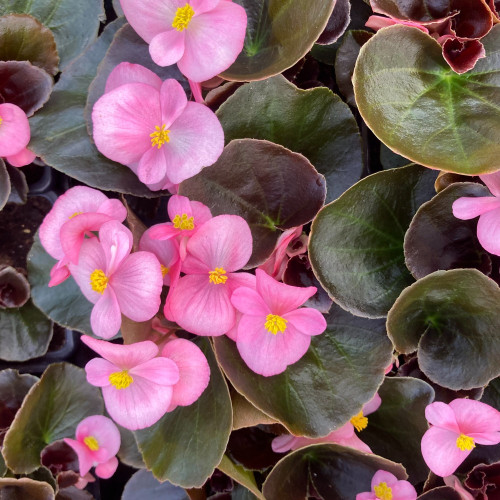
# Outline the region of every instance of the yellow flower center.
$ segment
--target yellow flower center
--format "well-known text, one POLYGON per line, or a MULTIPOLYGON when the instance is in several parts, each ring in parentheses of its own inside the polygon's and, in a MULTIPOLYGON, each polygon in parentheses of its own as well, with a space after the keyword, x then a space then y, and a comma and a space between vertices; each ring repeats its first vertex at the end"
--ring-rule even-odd
POLYGON ((82 212, 78 211, 69 216, 69 219, 71 219, 77 216, 82 214, 82 212))
POLYGON ((107 287, 109 279, 101 269, 95 269, 90 276, 90 282, 92 289, 98 293, 102 294, 107 287))
POLYGON ((160 126, 155 126, 155 131, 150 134, 151 140, 151 146, 154 147, 156 146, 159 149, 166 143, 170 142, 169 133, 171 131, 166 129, 166 125, 162 125, 160 126))
POLYGON ((92 451, 98 451, 99 449, 99 445, 97 439, 93 436, 87 436, 84 440, 85 445, 92 451))
POLYGON ((277 315, 269 314, 266 317, 265 327, 271 334, 275 335, 279 332, 283 333, 287 329, 286 323, 289 321, 277 315))
POLYGON ((382 482, 375 486, 374 488, 374 492, 378 500, 392 500, 393 496, 392 494, 392 490, 389 486, 388 487, 386 482, 382 482))
POLYGON ((169 268, 163 265, 161 265, 162 278, 163 277, 165 277, 169 272, 169 268))
POLYGON ((191 20, 195 13, 192 7, 187 2, 186 5, 177 9, 172 25, 173 28, 180 32, 187 28, 191 20))
POLYGON ((188 217, 188 215, 184 213, 182 215, 176 214, 173 220, 174 228, 184 230, 193 230, 194 228, 194 216, 188 217))
POLYGON ((0 116, 0 126, 2 124, 3 120, 0 116))
POLYGON ((226 275, 226 271, 222 268, 215 268, 215 270, 209 272, 209 282, 215 284, 225 284, 228 278, 226 275))
POLYGON ((474 440, 473 438, 463 434, 460 434, 456 441, 456 444, 459 449, 463 451, 468 451, 472 450, 475 446, 474 440))
POLYGON ((368 423, 368 418, 363 415, 363 411, 360 411, 359 413, 350 419, 350 421, 357 431, 359 432, 363 430, 367 427, 368 423))
POLYGON ((127 388, 133 383, 133 376, 129 375, 127 370, 124 370, 120 372, 115 372, 109 375, 109 381, 115 388, 119 390, 127 388))

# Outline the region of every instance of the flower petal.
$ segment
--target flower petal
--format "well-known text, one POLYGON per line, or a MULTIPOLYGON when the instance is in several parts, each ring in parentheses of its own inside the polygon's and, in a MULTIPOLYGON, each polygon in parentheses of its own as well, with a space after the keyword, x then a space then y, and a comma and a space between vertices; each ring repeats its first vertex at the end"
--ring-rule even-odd
POLYGON ((158 34, 151 40, 149 47, 149 52, 152 59, 157 65, 164 67, 177 63, 183 56, 185 49, 185 33, 177 31, 176 29, 170 29, 158 34))
POLYGON ((109 75, 106 82, 105 93, 107 93, 122 85, 129 83, 143 83, 151 86, 160 91, 162 80, 158 75, 141 65, 127 62, 122 62, 113 69, 109 75))
POLYGON ((327 326, 325 318, 318 310, 311 308, 301 308, 290 312, 283 315, 283 318, 289 321, 289 323, 302 333, 306 335, 318 335, 324 332, 327 326))
POLYGON ((371 485, 372 490, 374 490, 374 487, 383 482, 384 482, 390 487, 398 482, 398 478, 391 473, 387 471, 382 470, 378 470, 372 478, 371 485))
POLYGON ((117 334, 120 328, 122 319, 119 305, 114 292, 110 287, 106 287, 102 296, 95 304, 92 310, 90 321, 94 334, 107 339, 111 338, 117 334))
POLYGON ((490 174, 479 175, 480 179, 483 181, 490 191, 494 196, 500 196, 500 170, 490 174))
POLYGON ((212 216, 210 209, 202 203, 197 201, 191 201, 187 197, 179 195, 173 195, 169 200, 167 209, 170 220, 173 221, 176 215, 180 215, 185 214, 189 217, 193 216, 195 228, 198 228, 211 218, 212 216))
POLYGON ((500 432, 500 412, 489 405, 481 402, 469 399, 459 398, 450 402, 449 406, 454 412, 460 431, 468 436, 471 433, 477 433, 500 432))
POLYGON ((79 465, 79 470, 80 476, 85 476, 90 470, 93 465, 93 461, 92 456, 89 449, 83 444, 73 439, 68 438, 64 438, 64 442, 68 445, 74 450, 78 457, 79 465))
POLYGON ((93 358, 86 364, 85 368, 87 376, 88 383, 97 387, 104 387, 110 385, 109 376, 113 373, 121 370, 119 368, 108 360, 101 358, 93 358))
MULTIPOLYGON (((478 239, 483 248, 490 253, 500 256, 500 207, 481 215, 478 222, 477 229, 477 233, 478 239)), ((500 202, 500 198, 496 200, 500 202)))
POLYGON ((30 129, 28 119, 24 111, 16 105, 9 103, 0 104, 0 117, 2 120, 0 124, 0 156, 9 156, 16 155, 25 149, 30 139, 30 129))
POLYGON ((27 148, 25 148, 20 150, 17 154, 11 155, 6 155, 6 160, 14 167, 20 167, 28 165, 33 162, 36 157, 34 153, 27 148))
POLYGON ((466 220, 474 218, 480 215, 500 207, 500 198, 492 197, 462 197, 456 200, 452 205, 453 215, 462 220, 466 220))
POLYGON ((294 436, 290 434, 283 434, 273 439, 271 444, 272 450, 276 453, 284 453, 293 449, 293 447, 300 438, 294 436))
POLYGON ((107 199, 99 205, 97 212, 109 215, 113 219, 117 220, 119 222, 123 222, 127 216, 127 210, 123 204, 123 203, 116 199, 107 199))
POLYGON ((255 316, 265 316, 272 313, 271 311, 260 295, 253 289, 246 287, 240 287, 235 290, 231 296, 231 302, 236 309, 242 313, 255 316))
POLYGON ((99 238, 106 257, 106 273, 110 279, 116 269, 121 265, 124 260, 129 254, 132 248, 133 238, 131 231, 122 224, 115 220, 111 220, 103 224, 99 232, 99 238))
POLYGON ((455 413, 450 405, 442 402, 435 402, 428 405, 425 410, 425 417, 430 424, 452 431, 458 434, 461 432, 457 421, 455 413))
POLYGON ((150 147, 142 156, 139 162, 137 173, 140 181, 146 184, 154 184, 163 181, 165 178, 167 169, 166 152, 166 146, 159 149, 155 147, 150 147))
POLYGON ((160 101, 162 117, 162 124, 165 124, 168 128, 184 111, 188 102, 187 99, 186 94, 180 83, 173 79, 167 79, 162 84, 160 92, 160 101))
POLYGON ((415 489, 411 483, 405 480, 401 480, 392 486, 391 486, 393 498, 399 500, 417 500, 417 494, 415 489))
POLYGON ((375 393, 375 394, 371 400, 364 404, 363 409, 362 409, 364 416, 368 415, 375 412, 380 406, 382 401, 381 398, 378 393, 375 393))
POLYGON ((465 434, 472 437, 477 444, 490 445, 494 445, 500 443, 500 429, 499 431, 481 432, 470 432, 465 434))
POLYGON ((107 417, 100 415, 93 415, 82 420, 78 425, 76 431, 76 437, 80 442, 89 436, 93 436, 98 442, 99 448, 104 448, 106 451, 106 457, 100 459, 106 461, 110 458, 118 453, 121 441, 120 432, 112 420, 107 417))
POLYGON ((169 359, 162 357, 156 357, 132 368, 128 372, 134 377, 134 381, 138 377, 148 380, 162 386, 174 386, 179 380, 179 370, 175 362, 169 359))
POLYGON ((107 461, 103 463, 98 464, 95 469, 95 472, 97 476, 103 479, 109 479, 115 473, 119 463, 118 459, 114 456, 107 461))

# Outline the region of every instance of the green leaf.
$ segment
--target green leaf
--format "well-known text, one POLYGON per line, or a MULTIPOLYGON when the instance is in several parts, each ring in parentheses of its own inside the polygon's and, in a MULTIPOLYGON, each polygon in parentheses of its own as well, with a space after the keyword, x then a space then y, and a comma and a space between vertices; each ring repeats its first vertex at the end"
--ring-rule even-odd
POLYGON ((214 338, 214 342, 217 358, 231 384, 256 407, 281 423, 293 434, 316 438, 326 435, 344 424, 361 410, 362 405, 371 399, 383 380, 384 369, 390 362, 393 347, 386 336, 384 321, 356 317, 334 305, 327 317, 327 329, 323 334, 312 337, 311 346, 305 355, 281 374, 270 377, 261 376, 249 369, 241 358, 234 342, 224 336, 214 338))
POLYGON ((13 13, 24 14, 30 14, 46 27, 51 30, 55 39, 60 60, 61 69, 63 69, 87 47, 94 41, 97 36, 100 21, 105 19, 104 8, 102 0, 19 0, 5 0, 0 3, 0 15, 13 13))
POLYGON ((11 187, 10 178, 7 171, 4 161, 0 157, 0 211, 4 207, 8 200, 11 192, 11 187))
POLYGON ((65 437, 74 437, 76 427, 81 420, 91 415, 102 414, 103 410, 103 403, 99 389, 87 383, 85 370, 66 363, 57 363, 49 366, 42 376, 39 382, 31 388, 5 437, 3 452, 7 466, 15 473, 31 473, 40 466, 40 453, 46 445, 65 437))
POLYGON ((48 483, 34 480, 27 478, 16 479, 14 478, 0 478, 0 497, 9 500, 25 499, 34 500, 54 500, 54 491, 48 483))
MULTIPOLYGON (((11 190, 9 198, 9 203, 24 204, 27 202, 28 187, 24 173, 19 168, 13 167, 8 164, 6 166, 10 179, 11 190)), ((0 158, 0 171, 2 161, 0 158)))
POLYGON ((121 441, 120 448, 117 455, 121 462, 132 467, 140 469, 146 467, 143 460, 140 452, 133 432, 124 428, 117 424, 117 427, 120 433, 121 441))
POLYGON ((497 378, 489 382, 488 386, 485 389, 481 401, 495 408, 500 411, 500 378, 497 378))
POLYGON ((267 478, 263 486, 263 492, 266 499, 271 500, 303 500, 310 497, 313 491, 323 499, 353 499, 357 493, 371 491, 371 480, 376 471, 382 469, 395 475, 399 480, 406 479, 407 476, 403 467, 384 458, 335 444, 323 444, 305 447, 289 454, 276 465, 267 478))
POLYGON ((353 81, 358 108, 364 120, 379 139, 395 152, 423 165, 443 170, 471 175, 492 172, 498 169, 498 157, 500 153, 500 84, 496 76, 500 70, 500 26, 495 25, 488 35, 481 40, 485 47, 486 57, 478 61, 474 69, 460 75, 455 73, 442 57, 441 47, 435 39, 416 28, 398 25, 381 30, 363 46, 356 64, 353 81))
POLYGON ((48 317, 59 324, 67 328, 91 335, 93 334, 90 322, 90 316, 93 306, 83 295, 75 281, 71 277, 58 286, 49 288, 48 283, 50 279, 50 270, 56 262, 43 248, 37 232, 32 247, 28 256, 28 277, 31 287, 31 296, 34 304, 48 317))
POLYGON ((48 164, 58 170, 90 186, 105 190, 110 190, 142 196, 155 196, 136 176, 128 167, 109 160, 99 153, 88 134, 84 114, 89 86, 96 75, 97 69, 107 50, 115 33, 124 23, 124 19, 118 19, 107 26, 103 33, 93 45, 65 71, 56 85, 48 102, 30 121, 32 136, 29 147, 48 164))
POLYGON ((360 179, 363 167, 360 136, 356 122, 348 106, 335 94, 323 87, 306 90, 299 89, 280 74, 267 80, 249 83, 239 88, 216 112, 224 130, 226 143, 234 139, 248 138, 269 140, 305 156, 319 172, 325 176, 327 183, 327 201, 332 201, 360 179))
POLYGON ((125 486, 121 500, 137 500, 141 498, 149 500, 189 500, 189 497, 185 490, 167 482, 160 483, 149 470, 140 470, 131 477, 125 486))
POLYGON ((218 367, 209 343, 207 339, 200 338, 196 342, 208 359, 211 373, 209 385, 199 399, 188 407, 178 407, 172 412, 167 414, 158 422, 149 428, 135 432, 137 442, 147 467, 159 481, 167 481, 185 488, 201 487, 211 475, 222 459, 232 427, 232 413, 230 397, 227 385, 218 367))
POLYGON ((309 243, 309 256, 314 273, 330 296, 344 308, 359 316, 376 317, 385 316, 401 291, 414 281, 404 263, 403 241, 405 233, 418 207, 434 195, 433 186, 437 173, 416 165, 380 172, 365 178, 356 184, 335 201, 324 207, 313 221, 309 243))
POLYGON ((216 163, 210 167, 204 169, 197 175, 181 183, 179 193, 193 200, 200 201, 210 208, 213 215, 234 214, 243 217, 249 225, 252 232, 253 242, 253 253, 247 267, 254 267, 265 261, 271 254, 282 230, 301 225, 310 221, 321 207, 325 198, 325 180, 303 156, 292 152, 281 146, 269 142, 250 139, 233 140, 227 145, 216 163))
POLYGON ((247 470, 242 466, 234 463, 231 459, 224 455, 220 463, 217 468, 235 481, 243 486, 254 494, 259 500, 265 500, 257 485, 253 471, 247 470))
POLYGON ((409 480, 414 484, 425 481, 428 475, 428 468, 421 455, 421 438, 428 428, 428 424, 425 415, 425 407, 434 400, 434 391, 430 385, 423 381, 409 377, 395 378, 386 378, 378 392, 381 398, 382 403, 378 410, 368 416, 368 427, 360 433, 360 438, 369 445, 373 452, 395 462, 400 463, 405 467, 409 475, 409 480))
POLYGON ((491 380, 500 375, 500 318, 498 311, 500 304, 500 289, 496 283, 475 269, 458 269, 449 271, 437 271, 421 279, 403 291, 388 314, 387 323, 388 333, 396 348, 401 353, 411 353, 418 349, 419 367, 435 383, 450 389, 469 389, 485 385, 491 380))
POLYGON ((248 18, 247 29, 243 50, 230 68, 223 73, 222 77, 228 80, 239 81, 261 80, 280 73, 293 65, 303 57, 311 48, 326 26, 334 7, 335 2, 331 0, 317 0, 313 3, 308 0, 289 0, 285 2, 281 0, 236 0, 235 2, 244 7, 248 18))

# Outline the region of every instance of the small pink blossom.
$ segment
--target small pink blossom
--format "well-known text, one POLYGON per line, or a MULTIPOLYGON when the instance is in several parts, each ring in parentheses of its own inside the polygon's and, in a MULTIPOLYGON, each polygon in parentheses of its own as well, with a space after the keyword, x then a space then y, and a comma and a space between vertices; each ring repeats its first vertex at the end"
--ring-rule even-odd
POLYGON ((254 372, 266 376, 271 376, 284 372, 287 367, 300 359, 308 350, 312 335, 319 335, 327 328, 326 320, 320 312, 311 308, 298 308, 318 291, 315 287, 295 287, 278 282, 261 270, 256 269, 256 289, 244 287, 235 290, 231 298, 233 306, 243 314, 239 322, 236 344, 239 352, 244 361, 254 372))
POLYGON ((486 185, 492 194, 492 196, 480 197, 462 197, 456 200, 452 205, 453 215, 457 218, 464 220, 472 219, 479 216, 477 228, 477 236, 480 243, 487 252, 500 256, 500 170, 492 174, 487 174, 479 176, 486 185))
POLYGON ((69 268, 73 277, 88 300, 95 304, 91 314, 91 325, 95 334, 107 339, 117 334, 121 325, 121 314, 138 322, 150 320, 158 311, 160 306, 160 296, 163 284, 161 265, 152 253, 141 251, 130 254, 133 239, 130 231, 117 221, 112 220, 103 224, 99 232, 99 241, 95 238, 83 240, 78 265, 70 264, 69 268))
POLYGON ((460 482, 456 476, 452 475, 443 478, 445 484, 450 487, 454 489, 460 496, 461 500, 474 500, 473 495, 465 489, 461 482, 460 482))
POLYGON ((34 160, 36 155, 26 147, 30 140, 30 128, 28 119, 25 113, 21 108, 14 104, 8 103, 0 104, 0 157, 5 157, 10 164, 15 167, 21 167, 29 164, 34 160))
POLYGON ((247 18, 245 9, 229 0, 150 0, 146 3, 142 0, 119 0, 128 21, 134 29, 149 45, 150 54, 154 62, 160 66, 167 66, 177 63, 180 71, 191 81, 200 82, 208 80, 227 69, 236 59, 243 47, 246 32, 247 18))
POLYGON ((415 489, 407 480, 398 480, 392 473, 382 470, 378 470, 374 475, 371 482, 371 492, 360 493, 356 495, 356 500, 414 500, 418 497, 415 489))
POLYGON ((77 454, 79 462, 80 476, 87 481, 85 477, 93 466, 96 466, 95 472, 98 477, 105 479, 110 478, 116 470, 118 465, 118 460, 116 457, 120 447, 121 439, 119 431, 115 424, 107 417, 99 415, 95 415, 86 418, 79 423, 76 429, 76 440, 67 438, 64 439, 65 443, 69 445, 77 454))
POLYGON ((491 445, 500 443, 500 412, 488 405, 475 400, 463 399, 456 399, 448 404, 440 402, 434 402, 426 407, 425 416, 431 425, 422 438, 421 446, 423 458, 430 469, 437 475, 443 477, 453 474, 457 468, 475 448, 476 444, 491 445))
POLYGON ((180 372, 176 363, 171 359, 164 357, 158 357, 159 348, 152 342, 148 341, 139 342, 129 345, 118 345, 84 335, 80 338, 88 346, 103 357, 90 360, 85 367, 88 383, 101 388, 107 412, 120 425, 131 430, 146 428, 157 422, 169 409, 172 403, 173 387, 180 381, 180 372))

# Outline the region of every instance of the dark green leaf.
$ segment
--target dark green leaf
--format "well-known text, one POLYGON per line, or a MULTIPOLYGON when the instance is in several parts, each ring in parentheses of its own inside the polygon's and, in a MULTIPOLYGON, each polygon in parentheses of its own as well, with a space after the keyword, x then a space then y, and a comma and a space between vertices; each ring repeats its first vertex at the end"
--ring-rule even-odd
POLYGON ((350 17, 351 5, 349 0, 336 0, 333 11, 323 32, 316 41, 317 44, 326 45, 331 44, 338 40, 343 34, 347 28, 350 22, 350 17))
POLYGON ((0 478, 0 498, 7 500, 54 500, 54 491, 48 483, 34 480, 27 478, 16 479, 12 478, 0 478))
POLYGON ((0 211, 4 207, 8 200, 11 192, 11 186, 10 179, 4 162, 0 157, 0 211))
POLYGON ((488 386, 485 388, 483 396, 481 399, 481 401, 495 408, 500 411, 500 378, 497 378, 489 382, 488 386))
POLYGON ((137 500, 140 498, 150 500, 189 500, 189 497, 185 490, 166 481, 162 483, 157 480, 149 470, 140 470, 132 476, 125 486, 121 500, 137 500))
POLYGON ((243 466, 236 464, 225 455, 224 455, 220 463, 217 468, 235 481, 243 486, 254 494, 259 500, 265 500, 257 485, 253 472, 244 468, 243 466))
POLYGON ((6 266, 0 265, 0 309, 9 308, 18 308, 26 304, 30 296, 30 286, 24 274, 11 266, 6 266))
POLYGON ((457 491, 450 487, 444 486, 446 487, 439 487, 431 490, 419 496, 417 500, 461 500, 463 497, 457 491))
POLYGON ((137 443, 133 432, 120 426, 117 424, 120 434, 121 438, 121 442, 120 449, 117 455, 121 462, 132 467, 138 468, 138 469, 146 467, 139 451, 137 443))
MULTIPOLYGON (((6 166, 10 179, 11 190, 9 198, 9 203, 24 204, 27 202, 28 187, 24 173, 19 168, 13 167, 8 164, 6 166)), ((2 161, 0 158, 0 165, 2 161)))

